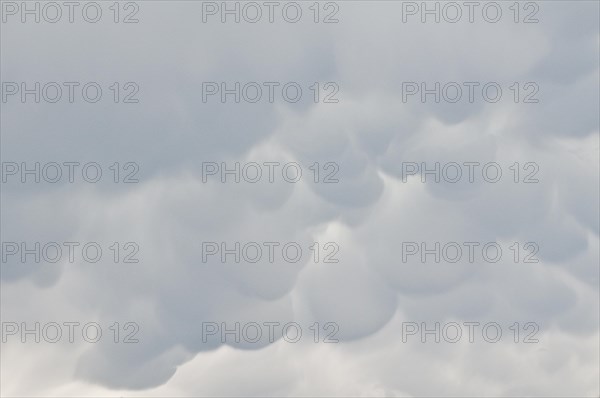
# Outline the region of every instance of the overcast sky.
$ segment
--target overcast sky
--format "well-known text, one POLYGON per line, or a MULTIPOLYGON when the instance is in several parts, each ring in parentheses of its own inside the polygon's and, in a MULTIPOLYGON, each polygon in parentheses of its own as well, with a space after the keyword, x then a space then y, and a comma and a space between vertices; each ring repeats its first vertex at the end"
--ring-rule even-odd
MULTIPOLYGON (((599 396, 599 381, 599 2, 522 1, 515 12, 513 2, 479 3, 469 22, 468 8, 458 2, 463 16, 453 24, 455 10, 440 6, 441 21, 422 13, 420 2, 377 1, 297 2, 303 16, 294 24, 282 17, 285 1, 274 8, 272 24, 265 5, 259 22, 232 19, 221 22, 221 2, 142 1, 120 6, 117 24, 111 2, 98 2, 103 14, 98 23, 87 22, 77 7, 71 24, 64 6, 62 19, 52 24, 53 10, 22 23, 21 3, 2 2, 1 49, 2 110, 1 127, 2 184, 1 345, 1 394, 14 396, 599 396), (292 344, 278 332, 271 343, 264 334, 257 342, 204 334, 209 323, 235 325, 296 322, 302 329, 302 340, 292 344), (85 182, 78 167, 72 184, 64 174, 58 183, 21 181, 22 166, 33 168, 35 163, 96 162, 104 172, 99 183, 85 182), (463 336, 457 342, 421 340, 421 331, 402 337, 413 326, 461 324, 463 336), (21 341, 23 323, 33 329, 35 322, 63 324, 63 338, 58 343, 21 341), (220 244, 257 242, 264 255, 258 262, 221 260, 220 244), (261 181, 223 181, 213 165, 233 167, 261 164, 261 181), (56 263, 20 258, 23 241, 28 248, 57 241, 64 249, 56 263), (206 90, 258 82, 264 96, 255 103, 206 90), (78 331, 69 343, 64 322, 97 323, 104 333, 98 343, 86 342, 78 331), (464 322, 497 323, 503 334, 496 344, 484 340, 479 327, 471 344, 464 322), (422 246, 431 249, 438 243, 460 245, 463 256, 454 262, 455 245, 436 263, 434 253, 421 258, 422 246), (104 250, 98 263, 82 260, 81 246, 94 241, 104 250), (91 81, 102 87, 102 99, 91 104, 82 97, 82 87, 91 81), (425 172, 436 164, 461 166, 462 178, 453 183, 456 167, 448 166, 440 181, 425 172), (280 248, 292 242, 303 250, 298 262, 287 261, 280 248), (486 261, 481 248, 489 242, 503 250, 498 262, 486 261), (281 88, 291 82, 303 92, 297 103, 284 99, 281 88), (300 181, 290 183, 280 174, 285 164, 302 169, 300 181), (120 260, 133 251, 137 263, 114 262, 113 242, 118 242, 120 260), (127 322, 135 323, 137 343, 124 344, 127 322), (56 91, 49 81, 61 85, 63 97, 55 104, 46 100, 56 91), (34 87, 40 82, 40 103, 20 91, 34 87), (78 242, 74 261, 69 261, 64 242, 78 242), (276 242, 274 262, 268 261, 264 242, 276 242), (270 183, 264 162, 280 162, 270 183), (440 102, 421 90, 435 88, 440 83, 440 102), (476 243, 473 262, 468 259, 466 241, 476 243), (219 253, 207 256, 207 242, 215 242, 219 253), (72 104, 64 82, 75 82, 72 104), (275 82, 272 102, 265 82, 275 82), (313 341, 315 321, 320 329, 318 344, 313 341), (537 343, 522 342, 534 330, 537 343), (323 342, 332 329, 337 343, 323 342), (452 103, 457 86, 462 89, 462 98, 452 103), (119 343, 110 327, 119 322, 119 343), (468 164, 478 163, 470 182, 468 164), (116 161, 119 183, 113 182, 116 161), (128 175, 138 183, 122 183, 128 175), (492 24, 497 7, 503 12, 492 24), (122 23, 128 16, 140 22, 122 23)), ((240 94, 254 95, 255 84, 240 94)))

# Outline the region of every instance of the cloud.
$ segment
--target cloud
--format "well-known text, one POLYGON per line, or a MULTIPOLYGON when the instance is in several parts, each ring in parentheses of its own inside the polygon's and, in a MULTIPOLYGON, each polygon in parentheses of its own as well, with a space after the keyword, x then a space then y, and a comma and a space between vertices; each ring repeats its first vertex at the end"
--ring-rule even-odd
POLYGON ((201 24, 201 3, 140 3, 140 24, 3 24, 2 81, 98 81, 105 89, 103 102, 22 103, 12 100, 2 106, 2 157, 4 162, 99 162, 105 173, 100 183, 20 183, 17 176, 2 185, 2 242, 98 242, 105 250, 100 262, 21 263, 16 256, 1 265, 2 322, 98 322, 106 333, 101 343, 22 344, 15 336, 2 345, 2 393, 8 395, 179 395, 183 396, 300 395, 420 396, 425 395, 598 395, 599 167, 598 136, 598 4, 540 2, 540 24, 513 24, 510 13, 499 23, 401 23, 401 3, 340 3, 339 24, 314 24, 308 16, 300 23, 201 24), (506 334, 500 344, 402 342, 403 322, 470 322, 500 322, 506 334), (300 102, 220 103, 217 96, 203 103, 202 82, 295 82, 304 89, 300 102), (497 82, 504 90, 501 101, 420 102, 419 96, 403 99, 403 82, 471 83, 497 82), (417 254, 404 261, 403 243, 472 242, 500 244, 504 254, 499 262, 474 261, 422 262, 417 254), (306 338, 294 345, 278 334, 274 341, 202 340, 205 322, 228 323, 299 322, 306 338), (218 174, 204 182, 203 168, 208 161, 229 166, 278 162, 274 183, 263 177, 259 182, 221 183, 218 174), (420 173, 405 178, 407 163, 430 169, 438 164, 479 162, 474 182, 422 181, 420 173), (226 248, 256 242, 263 255, 256 263, 226 261, 216 254, 203 261, 203 242, 226 242, 226 248), (138 83, 140 104, 113 103, 109 86, 116 81, 138 83), (114 263, 109 246, 115 242, 139 244, 138 263, 114 263), (112 183, 111 164, 138 163, 139 184, 112 183), (514 344, 511 324, 538 323, 539 344, 514 344), (137 344, 113 344, 113 322, 139 324, 137 344), (311 343, 315 324, 337 323, 337 344, 311 343), (503 173, 498 183, 487 182, 479 172, 489 162, 499 166, 503 173), (288 182, 279 174, 284 165, 293 163, 302 169, 300 182, 288 182), (287 261, 280 248, 291 241, 303 249, 299 261, 287 261), (537 83, 539 103, 522 103, 526 82, 537 83), (536 263, 521 262, 527 241, 537 243, 536 263), (336 83, 339 102, 325 103, 326 83, 336 83), (277 242, 275 261, 268 260, 263 242, 277 242), (514 102, 514 82, 519 84, 519 101, 514 102), (520 251, 518 262, 513 261, 515 241, 520 251))

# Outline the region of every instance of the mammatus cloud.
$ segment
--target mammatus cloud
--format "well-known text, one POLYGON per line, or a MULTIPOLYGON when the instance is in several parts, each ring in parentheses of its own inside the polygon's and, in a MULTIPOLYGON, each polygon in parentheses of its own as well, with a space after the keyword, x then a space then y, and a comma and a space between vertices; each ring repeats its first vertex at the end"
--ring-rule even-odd
MULTIPOLYGON (((6 101, 2 103, 2 269, 2 394, 9 396, 326 396, 498 396, 598 396, 599 310, 599 46, 598 3, 540 1, 521 4, 518 19, 508 3, 500 3, 504 16, 495 24, 474 14, 475 22, 422 21, 412 2, 319 2, 319 14, 305 2, 301 21, 222 22, 210 2, 139 2, 135 24, 113 23, 109 4, 101 3, 106 17, 97 23, 22 23, 3 2, 1 80, 6 101), (5 94, 16 87, 9 82, 82 82, 95 82, 104 89, 102 101, 33 101, 34 95, 5 94), (58 261, 35 263, 33 253, 21 258, 21 244, 57 242, 64 252, 58 261), (30 168, 56 162, 65 174, 58 183, 48 183, 51 167, 40 166, 40 184, 30 174, 21 182, 23 162, 30 168), (103 173, 94 184, 79 169, 96 163, 103 173), (85 261, 84 244, 103 249, 99 261, 85 261), (39 321, 41 342, 34 343, 35 331, 21 341, 23 325, 32 328, 39 321), (54 335, 53 321, 62 326, 62 339, 49 344, 54 335), (71 184, 65 162, 79 162, 71 184), (78 322, 72 343, 65 322, 78 322), (296 103, 288 98, 299 86, 303 94, 296 103), (65 242, 77 242, 70 260, 65 242), (521 23, 536 10, 537 23, 521 23), (248 102, 259 87, 262 100, 248 102), (330 15, 338 23, 320 23, 330 15), (140 102, 122 102, 130 94, 140 102)), ((41 256, 53 256, 55 245, 41 256)))

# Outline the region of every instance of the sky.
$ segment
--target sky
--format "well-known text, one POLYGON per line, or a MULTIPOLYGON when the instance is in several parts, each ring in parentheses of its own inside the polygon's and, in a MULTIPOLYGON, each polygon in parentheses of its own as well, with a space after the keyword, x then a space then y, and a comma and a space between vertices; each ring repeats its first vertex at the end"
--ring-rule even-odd
POLYGON ((0 394, 7 396, 595 396, 600 396, 599 113, 600 2, 594 1, 446 2, 374 1, 220 2, 192 1, 74 2, 10 2, 0 2, 1 158, 1 229, 0 308, 1 329, 0 394))

